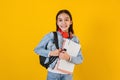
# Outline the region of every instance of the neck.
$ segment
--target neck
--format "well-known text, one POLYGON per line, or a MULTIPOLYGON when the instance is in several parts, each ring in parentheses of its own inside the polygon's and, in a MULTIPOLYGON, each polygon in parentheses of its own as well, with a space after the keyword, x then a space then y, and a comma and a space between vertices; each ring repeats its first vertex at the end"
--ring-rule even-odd
POLYGON ((71 34, 67 31, 63 31, 60 29, 57 30, 61 33, 61 34, 63 38, 72 38, 72 34, 71 34))

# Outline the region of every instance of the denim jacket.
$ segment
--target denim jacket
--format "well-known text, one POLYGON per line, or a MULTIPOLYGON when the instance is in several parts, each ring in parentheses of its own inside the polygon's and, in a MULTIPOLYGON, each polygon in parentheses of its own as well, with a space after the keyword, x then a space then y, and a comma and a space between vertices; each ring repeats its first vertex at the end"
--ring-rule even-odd
MULTIPOLYGON (((54 35, 53 32, 51 32, 49 33, 43 37, 43 38, 38 45, 34 50, 36 54, 47 57, 50 57, 48 55, 50 51, 52 51, 56 49, 56 47, 54 43, 53 44, 54 39, 54 35), (47 44, 47 49, 45 49, 45 48, 47 44)), ((76 57, 70 56, 70 58, 71 58, 69 62, 76 64, 78 64, 82 63, 83 59, 83 57, 81 51, 81 49, 76 57)), ((61 34, 59 33, 61 32, 57 32, 58 40, 59 49, 60 48, 62 48, 63 38, 61 34)), ((80 43, 76 36, 73 36, 71 40, 79 44, 80 44, 80 43)), ((52 64, 51 63, 49 67, 53 68, 54 67, 56 62, 57 62, 57 58, 52 64)), ((49 58, 47 58, 45 62, 49 61, 49 58)))

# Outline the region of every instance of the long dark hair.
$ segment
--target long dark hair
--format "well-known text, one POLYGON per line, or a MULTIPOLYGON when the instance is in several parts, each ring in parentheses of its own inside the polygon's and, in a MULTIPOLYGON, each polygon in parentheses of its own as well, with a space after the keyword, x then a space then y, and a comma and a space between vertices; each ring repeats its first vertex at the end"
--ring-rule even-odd
POLYGON ((73 26, 72 16, 70 12, 69 11, 64 9, 65 10, 61 10, 57 13, 56 18, 56 31, 58 31, 59 27, 58 28, 57 21, 58 17, 61 13, 65 13, 65 14, 69 15, 70 19, 72 22, 72 23, 69 28, 68 33, 69 31, 69 36, 71 31, 72 35, 74 33, 73 26))

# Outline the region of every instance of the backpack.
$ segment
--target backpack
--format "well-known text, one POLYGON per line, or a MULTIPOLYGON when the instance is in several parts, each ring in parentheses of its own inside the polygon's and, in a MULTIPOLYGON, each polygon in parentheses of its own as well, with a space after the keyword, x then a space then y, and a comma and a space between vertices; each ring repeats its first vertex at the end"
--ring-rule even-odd
MULTIPOLYGON (((39 55, 40 64, 47 69, 51 63, 52 63, 59 57, 57 56, 50 56, 49 59, 48 63, 45 63, 45 61, 47 57, 46 57, 39 55)), ((53 32, 54 36, 54 41, 53 42, 55 45, 57 49, 59 49, 58 42, 57 32, 53 32)), ((47 45, 46 44, 45 49, 47 49, 47 45)))

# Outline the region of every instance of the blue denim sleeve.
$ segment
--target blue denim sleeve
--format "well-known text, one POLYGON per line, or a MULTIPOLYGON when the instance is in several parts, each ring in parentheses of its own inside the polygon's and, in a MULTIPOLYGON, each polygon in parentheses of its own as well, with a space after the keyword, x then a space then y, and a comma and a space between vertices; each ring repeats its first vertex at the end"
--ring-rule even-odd
POLYGON ((75 57, 71 56, 71 61, 69 62, 76 64, 81 64, 83 61, 83 57, 81 51, 82 50, 80 50, 77 56, 78 57, 75 57))
POLYGON ((42 56, 48 57, 48 55, 50 51, 49 49, 45 49, 45 47, 50 40, 52 36, 51 37, 51 32, 44 37, 43 38, 38 45, 34 50, 35 53, 42 56))
MULTIPOLYGON (((81 64, 83 62, 83 58, 81 49, 80 49, 77 56, 76 57, 72 56, 71 57, 70 62, 76 64, 81 64)), ((80 44, 80 40, 79 42, 78 38, 75 37, 74 41, 79 44, 80 44)))

